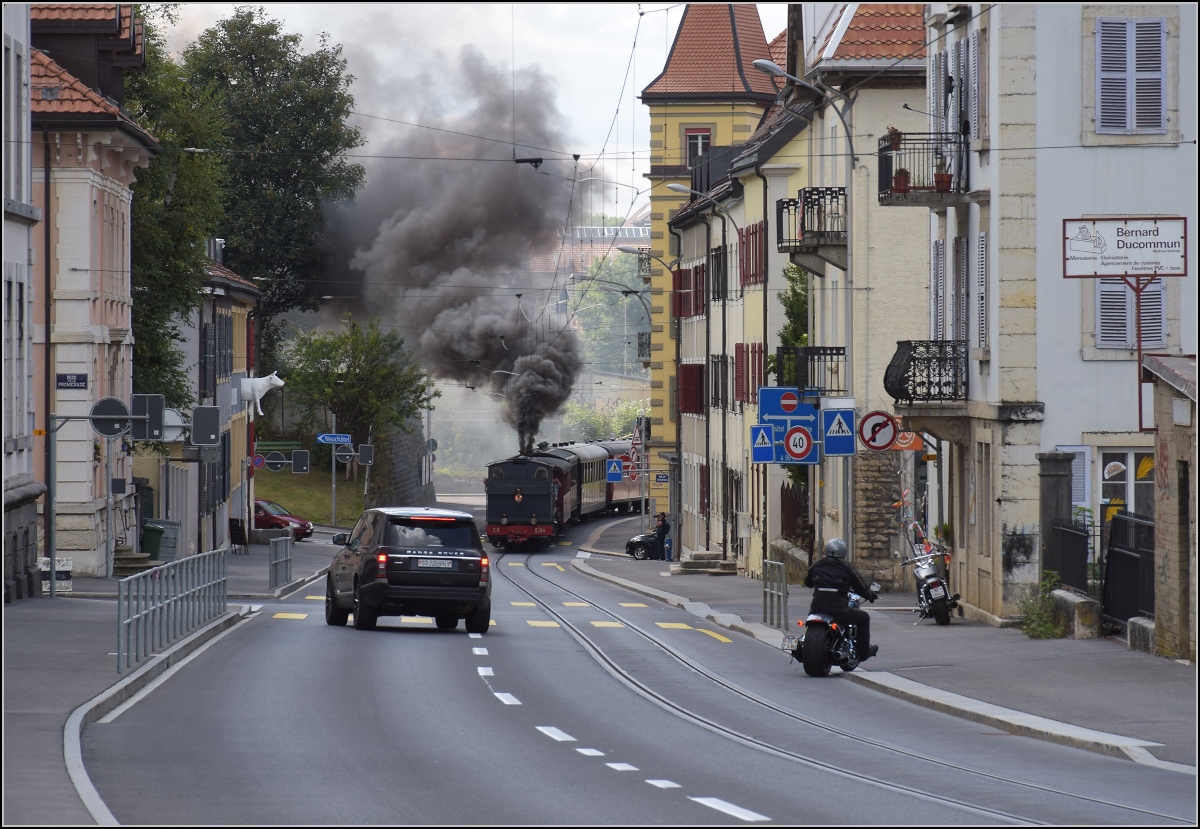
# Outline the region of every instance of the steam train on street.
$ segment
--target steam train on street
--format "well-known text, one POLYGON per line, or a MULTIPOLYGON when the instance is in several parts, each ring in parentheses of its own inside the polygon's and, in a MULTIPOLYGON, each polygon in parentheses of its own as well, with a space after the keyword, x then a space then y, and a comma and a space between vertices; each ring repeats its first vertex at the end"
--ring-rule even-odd
POLYGON ((501 549, 519 546, 546 547, 569 526, 600 515, 626 511, 637 512, 642 494, 642 481, 625 475, 619 483, 607 483, 607 462, 620 458, 628 471, 632 457, 632 439, 577 443, 539 444, 531 454, 515 456, 488 464, 485 482, 486 500, 486 536, 494 546, 501 549))

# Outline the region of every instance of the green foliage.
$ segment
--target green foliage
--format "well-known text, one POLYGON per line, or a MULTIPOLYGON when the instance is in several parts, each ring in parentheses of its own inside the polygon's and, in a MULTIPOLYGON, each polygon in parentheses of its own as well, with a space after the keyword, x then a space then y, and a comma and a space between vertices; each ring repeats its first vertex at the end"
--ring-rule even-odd
POLYGON ((181 71, 166 52, 163 31, 173 12, 172 6, 149 6, 138 9, 145 17, 146 67, 126 75, 126 106, 140 124, 155 137, 164 150, 136 175, 131 208, 131 251, 132 327, 134 336, 133 383, 135 393, 164 394, 168 407, 187 408, 194 400, 183 351, 178 347, 192 312, 198 307, 206 262, 205 243, 216 231, 222 215, 221 192, 222 168, 219 155, 180 152, 180 147, 221 147, 220 116, 210 97, 191 88, 181 77, 181 71))
MULTIPOLYGON (((787 347, 807 346, 808 342, 808 299, 807 282, 808 272, 796 265, 788 264, 783 271, 789 287, 780 294, 780 301, 783 307, 786 323, 780 331, 780 345, 787 347)), ((768 368, 774 369, 773 360, 768 368)))
POLYGON ((302 420, 309 432, 314 425, 328 426, 326 412, 336 415, 338 432, 350 434, 354 443, 367 442, 368 436, 384 437, 396 429, 406 429, 408 421, 423 410, 436 393, 398 334, 382 331, 376 318, 361 326, 347 315, 339 332, 298 332, 289 348, 286 372, 289 406, 297 406, 303 411, 302 420))
POLYGON ((594 370, 644 376, 645 370, 637 358, 637 337, 639 332, 649 332, 650 326, 647 311, 649 301, 638 274, 637 256, 618 252, 593 265, 589 271, 590 281, 582 279, 573 282, 568 293, 567 312, 579 326, 578 331, 583 347, 584 362, 594 370))
POLYGON ((365 143, 357 128, 346 125, 354 103, 349 91, 353 77, 347 73, 341 46, 332 46, 323 34, 316 52, 302 53, 300 35, 284 33, 281 23, 266 18, 263 8, 242 7, 204 32, 184 53, 185 74, 193 85, 206 91, 220 108, 225 142, 229 150, 225 157, 224 204, 229 221, 222 236, 226 239, 226 264, 243 277, 268 279, 258 318, 265 321, 293 308, 316 308, 308 286, 325 272, 324 250, 327 225, 323 212, 329 205, 350 200, 365 179, 362 166, 347 162, 344 153, 365 143))
MULTIPOLYGON (((308 474, 293 474, 287 466, 283 471, 273 472, 264 468, 255 471, 255 498, 278 502, 292 513, 318 524, 328 525, 332 517, 332 498, 333 488, 328 458, 322 467, 313 466, 308 474)), ((352 527, 361 514, 364 502, 362 472, 358 481, 346 481, 340 469, 337 484, 337 527, 352 527)), ((372 489, 374 489, 374 473, 372 473, 372 489)))
POLYGON ((568 439, 583 441, 609 439, 619 437, 632 436, 638 415, 644 415, 648 409, 648 401, 622 401, 610 406, 583 405, 570 400, 564 408, 562 415, 563 430, 568 439))
POLYGON ((1041 580, 1036 587, 1031 587, 1028 594, 1019 604, 1022 617, 1020 629, 1031 638, 1039 639, 1060 638, 1066 635, 1063 626, 1057 618, 1051 593, 1058 587, 1060 580, 1057 573, 1049 570, 1043 572, 1041 580))

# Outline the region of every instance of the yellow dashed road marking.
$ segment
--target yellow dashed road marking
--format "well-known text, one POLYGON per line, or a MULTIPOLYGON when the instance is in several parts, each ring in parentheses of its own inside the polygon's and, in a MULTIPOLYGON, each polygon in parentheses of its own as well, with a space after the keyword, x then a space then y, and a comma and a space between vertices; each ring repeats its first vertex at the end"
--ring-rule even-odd
POLYGON ((507 566, 516 567, 523 567, 525 562, 511 561, 510 562, 506 562, 507 566))
POLYGON ((657 624, 660 628, 669 629, 676 629, 689 630, 693 628, 685 623, 672 623, 658 622, 657 624))
POLYGON ((554 627, 556 628, 560 626, 557 622, 549 621, 527 620, 527 624, 534 627, 554 627))
POLYGON ((557 563, 553 562, 542 562, 542 566, 547 567, 552 567, 556 568, 561 572, 565 572, 564 568, 557 563))
POLYGON ((596 627, 601 628, 622 628, 626 626, 623 623, 615 621, 592 621, 591 624, 596 627))
POLYGON ((281 612, 273 615, 272 618, 283 619, 305 619, 309 615, 306 613, 291 613, 281 612))
POLYGON ((513 606, 522 607, 534 607, 537 605, 533 602, 513 601, 509 603, 513 606))
POLYGON ((568 602, 563 603, 564 606, 569 607, 587 607, 591 604, 584 602, 568 602))
POLYGON ((420 624, 433 624, 433 620, 431 617, 419 616, 401 616, 400 619, 401 623, 420 624))
POLYGON ((322 601, 326 598, 323 596, 306 596, 305 599, 308 600, 322 601))
POLYGON ((709 635, 718 640, 722 642, 731 642, 732 640, 721 635, 713 631, 708 630, 704 629, 696 629, 700 632, 709 635))
POLYGON ((572 542, 568 541, 562 541, 557 543, 557 546, 571 546, 572 542))
POLYGON ((620 603, 620 606, 625 607, 649 607, 645 603, 635 602, 629 603, 620 603))

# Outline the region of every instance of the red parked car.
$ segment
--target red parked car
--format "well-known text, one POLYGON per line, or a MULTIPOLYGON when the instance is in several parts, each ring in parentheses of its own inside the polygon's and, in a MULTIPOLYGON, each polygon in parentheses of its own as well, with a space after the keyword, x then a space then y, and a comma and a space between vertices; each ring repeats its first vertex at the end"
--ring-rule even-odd
POLYGON ((256 498, 255 507, 254 528, 259 529, 292 529, 294 539, 298 541, 312 536, 314 528, 311 522, 291 513, 281 505, 275 502, 256 498))

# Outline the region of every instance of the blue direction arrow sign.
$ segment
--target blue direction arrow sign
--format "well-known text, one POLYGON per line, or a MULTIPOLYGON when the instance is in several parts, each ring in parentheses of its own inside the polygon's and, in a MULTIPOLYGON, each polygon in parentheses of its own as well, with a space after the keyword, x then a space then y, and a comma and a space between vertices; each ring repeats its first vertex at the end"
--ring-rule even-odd
POLYGON ((752 463, 775 463, 775 446, 773 436, 774 428, 770 425, 755 425, 750 427, 750 434, 752 449, 752 463))
POLYGON ((821 417, 822 450, 825 456, 852 456, 856 453, 855 409, 822 409, 821 417))
POLYGON ((347 445, 351 443, 351 436, 347 434, 328 433, 324 434, 318 434, 317 438, 317 442, 321 444, 343 444, 347 445))
POLYGON ((611 483, 620 483, 623 477, 622 462, 618 459, 613 459, 606 462, 606 482, 611 483))

